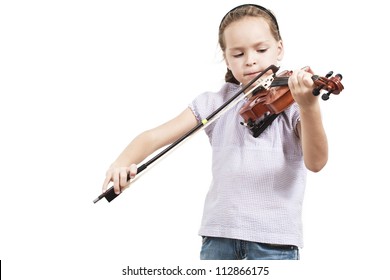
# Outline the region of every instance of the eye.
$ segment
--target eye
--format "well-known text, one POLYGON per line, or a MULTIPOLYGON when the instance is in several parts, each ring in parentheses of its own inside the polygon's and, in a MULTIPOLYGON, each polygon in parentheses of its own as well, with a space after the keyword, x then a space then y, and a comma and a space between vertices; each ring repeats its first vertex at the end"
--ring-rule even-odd
POLYGON ((231 55, 235 58, 239 58, 239 57, 243 56, 243 53, 239 53, 231 55))
POLYGON ((265 53, 268 49, 261 49, 257 50, 257 52, 261 53, 265 53))

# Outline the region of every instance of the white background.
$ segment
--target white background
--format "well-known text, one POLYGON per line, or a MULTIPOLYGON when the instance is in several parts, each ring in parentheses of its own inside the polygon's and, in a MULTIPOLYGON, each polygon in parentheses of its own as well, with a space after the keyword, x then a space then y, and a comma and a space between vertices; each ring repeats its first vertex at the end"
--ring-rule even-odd
MULTIPOLYGON (((100 193, 106 169, 134 136, 177 115, 201 92, 220 89, 226 69, 217 42, 218 25, 225 13, 244 1, 116 1, 69 0, 65 1, 13 1, 0 2, 0 121, 1 127, 0 162, 0 256, 4 279, 124 279, 121 268, 143 266, 154 268, 164 266, 211 267, 210 263, 199 262, 200 238, 197 234, 202 212, 203 202, 210 180, 210 149, 206 135, 202 131, 138 178, 133 186, 110 204, 103 200, 96 204, 91 203, 100 193)), ((292 70, 308 65, 318 74, 324 75, 331 70, 342 73, 345 91, 321 104, 330 146, 330 159, 325 169, 318 174, 309 174, 304 206, 304 227, 305 243, 299 263, 263 262, 255 265, 270 265, 272 274, 267 279, 285 278, 299 279, 307 275, 322 279, 363 276, 381 279, 388 275, 389 225, 389 159, 387 66, 389 61, 387 36, 388 16, 383 1, 355 2, 330 0, 319 3, 311 1, 275 1, 265 0, 258 3, 274 11, 278 19, 285 47, 285 57, 281 68, 292 70)), ((253 265, 253 263, 231 262, 220 265, 253 265)))

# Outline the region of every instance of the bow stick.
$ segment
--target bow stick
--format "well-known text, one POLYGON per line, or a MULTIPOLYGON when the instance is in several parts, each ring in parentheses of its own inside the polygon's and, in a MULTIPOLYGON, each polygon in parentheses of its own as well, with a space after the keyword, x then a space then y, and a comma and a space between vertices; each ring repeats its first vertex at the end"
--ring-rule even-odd
MULTIPOLYGON (((203 129, 221 116, 254 91, 259 88, 268 89, 275 77, 276 73, 280 68, 272 64, 259 74, 245 86, 240 90, 232 97, 212 113, 208 117, 204 119, 196 126, 155 156, 137 168, 137 175, 144 171, 147 167, 153 163, 186 139, 193 134, 203 128, 203 129), (245 93, 242 97, 238 98, 247 89, 264 75, 264 74, 270 70, 274 73, 261 80, 252 89, 245 93)), ((116 194, 114 190, 114 186, 112 186, 96 198, 93 202, 96 203, 104 197, 109 203, 116 198, 121 193, 116 194)), ((131 180, 130 179, 130 174, 128 174, 127 181, 131 180)))

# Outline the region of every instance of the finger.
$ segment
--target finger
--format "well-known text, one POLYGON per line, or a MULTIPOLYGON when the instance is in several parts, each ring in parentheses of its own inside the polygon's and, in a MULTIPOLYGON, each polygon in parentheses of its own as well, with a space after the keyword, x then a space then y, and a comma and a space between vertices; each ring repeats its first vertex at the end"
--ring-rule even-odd
POLYGON ((298 84, 297 77, 297 73, 298 72, 294 71, 293 72, 289 78, 288 81, 288 85, 290 89, 290 90, 294 91, 294 90, 298 84))
POLYGON ((306 73, 303 77, 302 80, 303 85, 310 88, 313 87, 314 83, 314 82, 311 77, 312 77, 312 74, 311 74, 307 72, 306 73))
POLYGON ((119 172, 115 172, 113 175, 113 180, 112 178, 114 185, 114 190, 116 194, 120 194, 120 190, 119 177, 119 172))
POLYGON ((297 77, 297 81, 299 86, 303 86, 304 84, 305 71, 300 70, 299 72, 298 70, 297 77))
POLYGON ((119 179, 120 177, 120 184, 121 188, 125 189, 124 188, 128 185, 128 180, 127 178, 128 174, 128 170, 127 168, 123 168, 122 170, 121 168, 119 179))
POLYGON ((306 66, 302 68, 302 70, 311 74, 314 74, 313 70, 309 67, 311 66, 306 66))
POLYGON ((106 176, 106 177, 103 184, 102 189, 102 193, 104 193, 107 189, 108 185, 111 181, 111 176, 106 176))
POLYGON ((308 87, 312 87, 314 84, 314 83, 311 78, 314 73, 312 69, 308 66, 305 67, 301 69, 307 73, 304 74, 306 74, 303 78, 303 84, 308 87))
POLYGON ((130 179, 134 179, 137 173, 137 166, 136 164, 132 164, 131 166, 130 164, 130 179))

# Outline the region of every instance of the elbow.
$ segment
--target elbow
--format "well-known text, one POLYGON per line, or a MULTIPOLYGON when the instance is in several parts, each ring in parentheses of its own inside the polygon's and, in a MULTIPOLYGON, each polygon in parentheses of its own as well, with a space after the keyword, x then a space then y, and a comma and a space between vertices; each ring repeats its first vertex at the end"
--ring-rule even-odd
POLYGON ((314 173, 318 173, 319 172, 323 169, 324 165, 323 166, 319 166, 319 165, 317 166, 312 166, 308 167, 307 165, 307 168, 308 170, 314 173))
POLYGON ((320 172, 325 166, 327 162, 327 158, 320 161, 312 162, 305 162, 305 165, 308 170, 314 173, 320 172))

